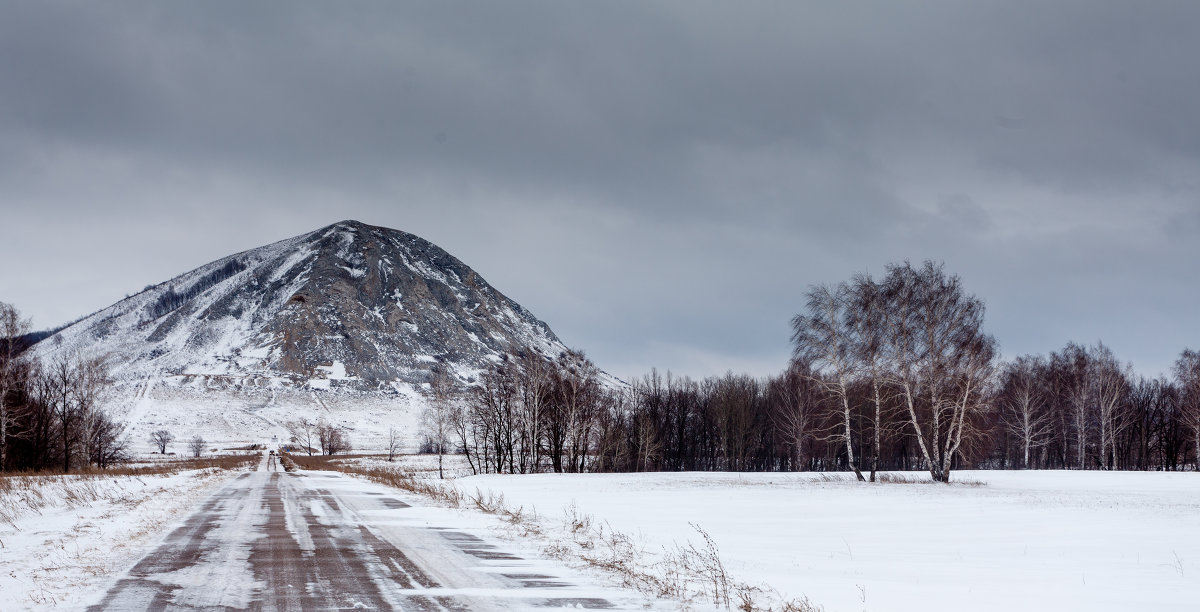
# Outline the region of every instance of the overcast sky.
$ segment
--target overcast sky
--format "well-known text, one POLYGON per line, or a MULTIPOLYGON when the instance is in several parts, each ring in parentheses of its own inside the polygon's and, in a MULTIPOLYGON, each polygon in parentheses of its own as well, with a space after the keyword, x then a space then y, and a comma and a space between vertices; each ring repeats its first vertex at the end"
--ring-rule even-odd
POLYGON ((349 219, 415 232, 457 256, 609 371, 626 378, 656 367, 697 377, 734 370, 763 375, 782 370, 789 355, 789 323, 810 284, 842 281, 856 272, 880 273, 890 261, 938 259, 988 304, 987 325, 1007 356, 1102 340, 1146 375, 1165 372, 1184 346, 1200 346, 1200 2, 730 2, 274 3, 61 3, 38 0, 0 4, 0 301, 12 302, 42 328, 58 325, 219 257, 349 219))

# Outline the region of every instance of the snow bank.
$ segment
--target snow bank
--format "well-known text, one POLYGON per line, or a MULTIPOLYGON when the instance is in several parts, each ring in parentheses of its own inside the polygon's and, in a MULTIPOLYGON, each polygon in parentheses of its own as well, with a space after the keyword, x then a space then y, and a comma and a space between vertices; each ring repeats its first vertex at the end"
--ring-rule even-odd
POLYGON ((217 486, 239 473, 225 470, 194 470, 171 475, 129 476, 4 477, 11 480, 0 496, 0 575, 0 610, 16 610, 56 606, 65 609, 79 608, 93 593, 103 589, 160 541, 178 521, 217 486))

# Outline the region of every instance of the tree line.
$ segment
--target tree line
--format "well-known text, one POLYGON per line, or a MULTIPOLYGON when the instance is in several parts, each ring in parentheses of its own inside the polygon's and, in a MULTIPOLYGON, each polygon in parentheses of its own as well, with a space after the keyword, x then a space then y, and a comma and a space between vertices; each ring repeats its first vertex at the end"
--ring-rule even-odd
MULTIPOLYGON (((840 283, 810 287, 803 311, 792 320, 793 358, 785 371, 765 379, 731 373, 698 381, 653 371, 626 385, 604 374, 579 350, 551 356, 527 350, 505 356, 464 387, 443 364, 435 366, 430 380, 431 400, 423 417, 424 449, 441 455, 461 452, 473 473, 720 470, 735 471, 848 470, 863 480, 874 480, 879 470, 927 470, 935 481, 949 481, 952 469, 970 468, 1175 470, 1200 468, 1200 353, 1186 348, 1167 377, 1139 377, 1102 342, 1088 346, 1072 343, 1047 355, 1022 355, 1001 362, 996 341, 983 330, 984 303, 936 263, 890 265, 879 280, 862 274, 840 283)), ((0 302, 0 469, 70 469, 86 465, 107 465, 126 456, 129 444, 121 426, 99 409, 98 397, 108 383, 103 361, 76 357, 42 365, 23 356, 29 325, 12 306, 0 302)), ((324 422, 289 422, 293 440, 324 454, 347 452, 351 446, 343 431, 324 422)), ((206 282, 237 271, 236 261, 204 277, 206 282)), ((399 435, 389 434, 389 454, 397 452, 399 435)))
MULTIPOLYGON (((334 455, 342 453, 347 453, 353 450, 353 446, 347 434, 340 428, 321 419, 315 421, 304 417, 283 423, 290 436, 289 441, 293 446, 287 448, 288 452, 304 452, 311 457, 315 451, 322 455, 334 455)), ((395 438, 393 434, 391 443, 395 445, 395 438)), ((395 453, 394 448, 389 448, 390 452, 395 453)))
POLYGON ((0 302, 0 471, 21 470, 59 470, 66 472, 87 466, 105 467, 128 459, 129 441, 123 426, 100 408, 100 397, 109 384, 106 365, 102 359, 65 358, 42 364, 25 357, 23 335, 29 332, 29 324, 12 305, 0 302))
POLYGON ((156 319, 169 313, 181 307, 211 287, 247 269, 247 265, 238 259, 232 259, 220 267, 202 276, 189 286, 178 291, 172 286, 164 292, 152 303, 146 306, 146 312, 149 319, 156 319))
POLYGON ((433 398, 425 416, 425 451, 463 453, 472 472, 528 473, 533 472, 726 470, 737 471, 845 470, 872 481, 880 470, 927 470, 933 480, 948 482, 954 468, 1200 470, 1200 352, 1183 350, 1169 379, 1139 377, 1101 342, 1088 347, 1072 343, 1048 355, 1023 355, 1001 362, 997 342, 983 330, 984 304, 937 263, 890 265, 880 279, 861 274, 839 284, 810 287, 804 310, 792 320, 794 357, 785 372, 763 379, 731 373, 698 381, 654 371, 627 385, 611 382, 579 351, 549 357, 526 351, 508 356, 484 372, 470 387, 457 389, 444 369, 434 369, 431 385, 433 398))

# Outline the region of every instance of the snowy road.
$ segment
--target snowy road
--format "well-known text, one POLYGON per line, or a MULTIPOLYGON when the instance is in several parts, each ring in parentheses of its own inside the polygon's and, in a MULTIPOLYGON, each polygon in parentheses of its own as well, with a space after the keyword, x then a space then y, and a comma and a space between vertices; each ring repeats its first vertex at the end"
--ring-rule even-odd
POLYGON ((479 521, 450 510, 409 505, 390 489, 335 472, 282 473, 259 470, 242 476, 222 487, 167 537, 157 549, 140 560, 91 610, 249 609, 264 610, 393 609, 424 610, 550 609, 563 608, 644 609, 645 602, 634 594, 598 586, 564 566, 543 560, 524 559, 492 541, 479 521))

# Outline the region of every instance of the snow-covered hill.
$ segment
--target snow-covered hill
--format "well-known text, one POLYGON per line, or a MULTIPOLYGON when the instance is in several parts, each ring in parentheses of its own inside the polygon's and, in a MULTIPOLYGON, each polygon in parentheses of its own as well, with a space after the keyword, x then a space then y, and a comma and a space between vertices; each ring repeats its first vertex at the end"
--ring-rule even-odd
MULTIPOLYGON (((219 425, 225 433, 215 437, 234 439, 278 434, 280 420, 304 413, 322 417, 331 402, 369 407, 373 429, 388 427, 378 419, 390 402, 403 407, 411 425, 432 365, 441 361, 465 384, 480 370, 510 351, 533 350, 553 358, 566 348, 544 322, 491 286, 468 266, 430 242, 401 231, 344 221, 306 234, 226 257, 138 293, 77 322, 32 347, 34 356, 44 361, 77 355, 106 355, 116 384, 112 404, 138 430, 157 422, 181 424, 177 437, 219 425)), ((346 425, 361 427, 365 424, 353 418, 346 425)))
POLYGON ((382 390, 402 382, 419 383, 427 379, 431 364, 442 360, 465 376, 508 351, 531 348, 552 356, 565 349, 546 324, 490 286, 465 264, 431 243, 401 231, 345 221, 297 237, 223 258, 134 295, 75 323, 34 347, 35 355, 44 360, 78 352, 112 355, 112 375, 121 381, 170 376, 209 377, 231 386, 269 385, 276 378, 301 386, 382 390))

